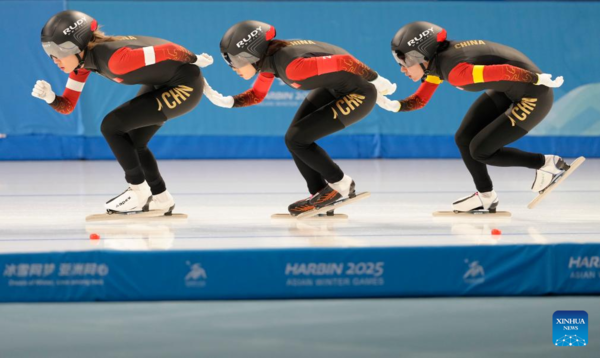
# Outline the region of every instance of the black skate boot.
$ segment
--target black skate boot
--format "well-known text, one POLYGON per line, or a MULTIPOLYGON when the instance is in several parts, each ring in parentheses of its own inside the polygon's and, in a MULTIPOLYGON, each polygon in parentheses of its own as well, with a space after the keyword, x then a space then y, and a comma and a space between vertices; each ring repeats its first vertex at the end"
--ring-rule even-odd
MULTIPOLYGON (((308 198, 295 202, 288 207, 288 210, 292 216, 296 216, 305 212, 322 208, 326 206, 330 205, 343 198, 343 196, 329 185, 328 185, 317 193, 308 198)), ((352 198, 356 196, 355 191, 355 184, 352 180, 349 191, 348 197, 352 198)))
POLYGON ((289 205, 288 210, 291 216, 296 216, 304 212, 309 211, 315 209, 314 205, 312 205, 310 201, 313 197, 314 196, 309 196, 311 197, 306 198, 293 203, 293 204, 289 205))

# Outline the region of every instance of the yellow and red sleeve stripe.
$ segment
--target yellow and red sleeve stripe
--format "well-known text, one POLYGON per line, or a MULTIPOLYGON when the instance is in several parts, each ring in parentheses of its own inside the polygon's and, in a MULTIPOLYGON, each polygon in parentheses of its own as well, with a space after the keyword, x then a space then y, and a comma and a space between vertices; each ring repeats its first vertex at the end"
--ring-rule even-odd
POLYGON ((537 74, 515 66, 505 64, 501 65, 476 65, 465 63, 460 63, 450 71, 448 78, 449 83, 455 86, 462 86, 479 83, 503 81, 507 81, 529 83, 533 84, 537 82, 538 78, 537 74))

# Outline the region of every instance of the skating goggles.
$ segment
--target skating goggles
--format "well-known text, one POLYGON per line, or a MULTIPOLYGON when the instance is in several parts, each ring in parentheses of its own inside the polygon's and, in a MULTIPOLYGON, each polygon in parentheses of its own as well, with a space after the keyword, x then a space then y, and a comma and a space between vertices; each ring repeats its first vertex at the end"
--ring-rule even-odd
POLYGON ((425 62, 425 58, 422 54, 417 51, 413 50, 405 54, 399 51, 392 51, 393 56, 396 61, 400 66, 405 67, 411 67, 418 64, 425 62))
POLYGON ((44 50, 50 58, 62 59, 69 56, 77 54, 81 52, 78 46, 69 41, 58 45, 53 42, 41 42, 44 50))
POLYGON ((246 52, 243 52, 236 55, 231 55, 227 53, 222 53, 222 56, 229 66, 233 68, 240 68, 245 66, 249 64, 253 64, 259 61, 260 59, 246 52))

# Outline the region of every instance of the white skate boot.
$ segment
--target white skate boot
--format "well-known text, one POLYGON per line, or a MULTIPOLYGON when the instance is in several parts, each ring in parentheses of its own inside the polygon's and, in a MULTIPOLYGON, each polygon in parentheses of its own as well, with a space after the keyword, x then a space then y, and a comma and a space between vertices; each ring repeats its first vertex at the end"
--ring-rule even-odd
POLYGON ((532 185, 531 190, 534 192, 541 192, 547 188, 551 184, 561 177, 569 167, 564 161, 561 157, 554 155, 545 155, 546 160, 544 165, 536 171, 536 176, 532 185))
POLYGON ((344 175, 342 179, 342 180, 339 181, 334 183, 329 183, 329 186, 338 192, 342 197, 343 198, 347 198, 352 195, 353 196, 354 196, 355 186, 353 179, 347 175, 344 175))
POLYGON ((118 196, 112 199, 105 204, 105 207, 108 213, 119 213, 136 212, 147 211, 149 210, 148 206, 152 199, 151 189, 145 180, 142 184, 136 185, 130 184, 128 189, 118 196))
POLYGON ((464 197, 459 199, 452 204, 452 210, 455 212, 471 212, 480 211, 492 213, 496 213, 496 209, 499 203, 498 196, 495 191, 492 190, 491 192, 487 192, 483 193, 477 192, 469 196, 464 197))
POLYGON ((167 215, 171 214, 175 206, 175 202, 171 194, 167 190, 157 195, 153 195, 151 200, 149 204, 149 211, 159 211, 163 212, 167 215))

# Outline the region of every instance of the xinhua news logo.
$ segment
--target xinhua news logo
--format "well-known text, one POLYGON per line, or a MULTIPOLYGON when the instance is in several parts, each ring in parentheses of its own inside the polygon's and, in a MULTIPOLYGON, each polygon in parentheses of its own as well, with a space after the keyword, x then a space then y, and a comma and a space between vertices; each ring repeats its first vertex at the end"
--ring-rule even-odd
POLYGON ((556 311, 553 315, 553 345, 561 347, 582 347, 588 345, 588 314, 584 311, 556 311))

